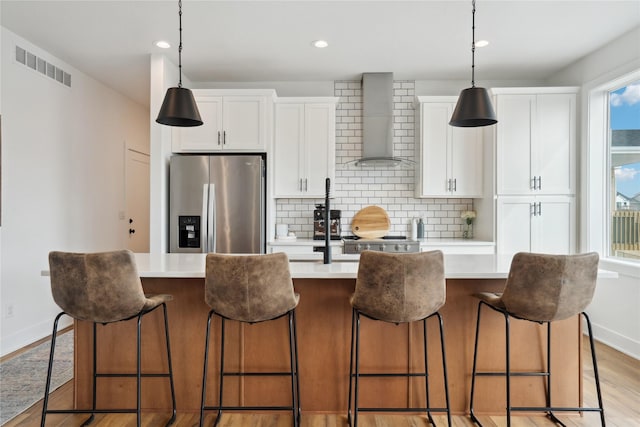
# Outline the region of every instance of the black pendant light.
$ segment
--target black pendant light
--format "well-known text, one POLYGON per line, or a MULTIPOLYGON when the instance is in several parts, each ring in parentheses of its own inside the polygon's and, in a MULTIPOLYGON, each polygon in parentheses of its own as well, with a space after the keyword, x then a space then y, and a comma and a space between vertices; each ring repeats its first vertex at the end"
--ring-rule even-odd
POLYGON ((181 71, 182 33, 182 1, 178 0, 179 10, 179 30, 180 38, 178 51, 179 55, 179 80, 178 87, 172 87, 167 90, 164 100, 156 120, 158 123, 171 126, 184 127, 201 126, 203 122, 200 116, 199 111, 192 92, 190 89, 182 87, 181 71))
POLYGON ((475 86, 475 10, 475 0, 472 0, 472 76, 471 87, 461 91, 456 107, 449 123, 450 125, 458 127, 477 127, 491 125, 497 123, 496 117, 488 92, 485 88, 475 86))

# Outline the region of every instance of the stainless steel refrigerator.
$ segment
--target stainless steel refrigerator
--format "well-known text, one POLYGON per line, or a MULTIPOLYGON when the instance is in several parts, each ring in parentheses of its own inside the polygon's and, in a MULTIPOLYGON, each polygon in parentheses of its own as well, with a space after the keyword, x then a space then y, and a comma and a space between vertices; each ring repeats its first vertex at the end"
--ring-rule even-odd
POLYGON ((265 206, 266 190, 265 181, 266 173, 265 158, 261 155, 175 155, 170 158, 169 233, 169 252, 265 253, 265 220, 266 210, 265 206))

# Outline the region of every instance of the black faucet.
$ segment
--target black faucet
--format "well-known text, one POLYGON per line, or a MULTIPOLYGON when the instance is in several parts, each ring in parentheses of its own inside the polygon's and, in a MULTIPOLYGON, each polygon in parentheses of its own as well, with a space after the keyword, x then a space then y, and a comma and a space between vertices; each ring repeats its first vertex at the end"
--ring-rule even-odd
POLYGON ((331 229, 330 206, 329 193, 330 195, 330 178, 326 178, 325 185, 325 206, 324 217, 325 245, 323 253, 323 264, 331 264, 331 249, 330 245, 331 229))

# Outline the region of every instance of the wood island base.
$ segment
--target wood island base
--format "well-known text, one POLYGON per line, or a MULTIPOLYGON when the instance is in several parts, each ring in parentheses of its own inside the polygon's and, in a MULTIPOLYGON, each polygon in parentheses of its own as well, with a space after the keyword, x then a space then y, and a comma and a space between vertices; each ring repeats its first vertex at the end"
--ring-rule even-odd
MULTIPOLYGON (((351 311, 349 298, 354 289, 356 279, 294 279, 295 290, 301 295, 296 313, 300 372, 301 404, 303 413, 347 413, 351 311)), ((209 308, 204 301, 204 278, 142 278, 145 293, 171 293, 175 299, 167 304, 177 405, 178 412, 198 412, 200 406, 206 322, 209 308)), ((468 413, 474 336, 478 301, 471 295, 484 291, 502 291, 504 279, 447 279, 447 301, 441 312, 444 322, 451 409, 454 414, 468 413)), ((421 324, 391 324, 363 319, 361 338, 361 372, 422 370, 421 324)), ((241 368, 253 371, 286 369, 288 365, 288 341, 286 317, 278 320, 251 325, 228 322, 225 365, 231 369, 241 368)), ((580 323, 578 316, 552 325, 553 404, 560 406, 578 406, 581 401, 580 323)), ((98 327, 98 370, 110 372, 126 370, 133 372, 135 367, 135 321, 130 321, 98 327)), ((225 379, 224 405, 289 405, 290 385, 288 378, 261 378, 225 379)), ((424 382, 417 379, 370 379, 361 380, 361 406, 388 406, 419 405, 425 396, 424 382)), ((519 320, 511 320, 512 358, 513 372, 544 368, 546 361, 546 326, 519 320)), ((75 340, 75 402, 77 409, 91 406, 92 340, 90 323, 77 321, 75 340)), ((504 370, 505 353, 503 316, 486 309, 483 313, 478 370, 504 370)), ((166 364, 161 311, 143 318, 142 364, 144 372, 159 372, 166 364)), ((475 408, 478 414, 504 414, 505 388, 503 376, 477 379, 475 408)), ((98 404, 110 407, 130 407, 135 401, 135 379, 100 378, 98 385, 98 404)), ((444 407, 444 393, 436 319, 429 319, 428 331, 431 405, 444 407)), ((514 405, 544 405, 545 383, 543 378, 512 378, 512 401, 514 405)), ((171 408, 168 381, 160 378, 143 379, 142 407, 147 411, 167 411, 171 408)), ((209 376, 207 384, 208 404, 216 403, 219 366, 220 319, 213 324, 209 376)))

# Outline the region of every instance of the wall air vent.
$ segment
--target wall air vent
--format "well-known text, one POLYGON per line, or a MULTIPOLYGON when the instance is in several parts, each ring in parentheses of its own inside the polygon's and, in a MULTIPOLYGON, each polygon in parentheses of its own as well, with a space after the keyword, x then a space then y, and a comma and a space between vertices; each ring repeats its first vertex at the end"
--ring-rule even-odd
POLYGON ((39 73, 48 77, 68 87, 71 87, 71 75, 63 70, 30 52, 16 45, 15 56, 16 61, 39 73))

